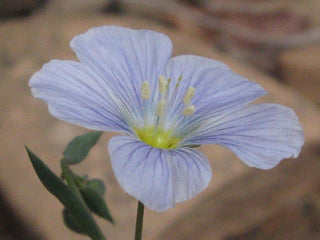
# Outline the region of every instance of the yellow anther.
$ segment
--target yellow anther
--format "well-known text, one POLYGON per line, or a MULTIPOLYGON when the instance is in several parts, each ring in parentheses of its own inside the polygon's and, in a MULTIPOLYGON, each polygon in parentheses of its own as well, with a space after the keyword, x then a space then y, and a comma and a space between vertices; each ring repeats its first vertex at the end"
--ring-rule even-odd
POLYGON ((150 91, 149 82, 145 81, 142 83, 141 90, 141 95, 142 99, 149 99, 150 97, 150 91))
POLYGON ((170 77, 167 81, 166 90, 168 89, 171 82, 171 78, 170 77))
POLYGON ((195 110, 195 106, 193 105, 191 105, 185 108, 184 109, 182 113, 184 116, 190 116, 194 114, 195 110))
POLYGON ((190 86, 187 90, 185 95, 183 99, 183 103, 186 105, 190 104, 191 100, 194 95, 195 91, 195 88, 191 87, 190 86))
POLYGON ((180 83, 182 79, 182 75, 180 75, 178 79, 178 81, 176 85, 176 88, 179 87, 180 83))
POLYGON ((165 94, 167 89, 167 82, 164 76, 160 76, 159 79, 159 90, 161 94, 165 94))
POLYGON ((164 110, 166 105, 166 101, 164 100, 160 100, 160 102, 158 104, 156 112, 156 116, 160 116, 164 110))

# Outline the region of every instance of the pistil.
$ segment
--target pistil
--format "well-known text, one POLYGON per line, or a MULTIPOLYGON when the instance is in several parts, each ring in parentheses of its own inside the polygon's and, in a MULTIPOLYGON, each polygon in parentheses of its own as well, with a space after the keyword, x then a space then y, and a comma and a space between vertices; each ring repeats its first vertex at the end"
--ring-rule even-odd
POLYGON ((150 91, 149 82, 144 81, 141 86, 141 97, 144 103, 143 106, 144 126, 142 128, 136 129, 137 136, 143 141, 148 144, 154 147, 160 148, 169 149, 177 147, 182 137, 175 135, 176 131, 174 130, 178 127, 181 120, 178 114, 182 114, 184 118, 188 117, 194 114, 196 109, 194 105, 190 105, 190 104, 195 93, 195 88, 191 86, 187 89, 183 98, 181 101, 185 106, 182 112, 176 114, 175 119, 171 119, 173 125, 166 129, 164 128, 167 117, 168 111, 177 95, 179 86, 183 76, 180 76, 172 93, 168 96, 168 89, 171 79, 167 79, 163 76, 160 76, 158 80, 158 93, 155 97, 158 99, 150 99, 150 91), (146 111, 153 111, 154 117, 150 117, 151 113, 146 111), (155 106, 157 108, 152 110, 155 106))

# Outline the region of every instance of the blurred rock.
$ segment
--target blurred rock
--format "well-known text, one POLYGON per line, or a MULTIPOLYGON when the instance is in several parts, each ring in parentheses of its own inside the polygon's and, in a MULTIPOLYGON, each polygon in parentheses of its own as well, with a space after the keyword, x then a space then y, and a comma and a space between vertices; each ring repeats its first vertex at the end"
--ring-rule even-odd
POLYGON ((12 207, 6 197, 3 190, 0 187, 0 240, 21 240, 19 239, 27 240, 44 240, 44 238, 38 234, 36 229, 32 228, 26 220, 28 219, 22 219, 20 215, 12 207))
POLYGON ((53 11, 59 11, 61 15, 61 13, 65 13, 70 14, 78 12, 82 12, 86 13, 91 12, 102 12, 104 7, 113 1, 111 0, 51 0, 49 8, 53 11))
POLYGON ((23 16, 28 16, 31 12, 40 7, 44 5, 47 1, 48 0, 1 0, 0 3, 0 18, 16 17, 23 16))
POLYGON ((312 46, 289 50, 285 51, 280 55, 279 60, 280 73, 282 78, 291 86, 296 89, 304 95, 318 104, 320 104, 320 45, 312 46))
POLYGON ((203 0, 203 5, 211 14, 213 19, 219 17, 220 21, 220 31, 213 32, 208 36, 222 49, 240 60, 244 60, 252 65, 269 72, 274 73, 277 64, 275 60, 277 55, 284 49, 294 46, 300 46, 310 41, 306 36, 310 30, 317 27, 309 13, 311 8, 307 8, 304 6, 318 5, 310 0, 308 4, 298 4, 299 1, 285 0, 278 1, 262 0, 257 1, 247 0, 203 0))
POLYGON ((191 0, 164 0, 160 1, 156 0, 121 0, 122 5, 127 12, 142 15, 176 27, 184 31, 203 38, 216 47, 217 47, 240 61, 244 61, 267 72, 274 74, 277 69, 277 57, 280 52, 285 49, 312 44, 320 41, 319 19, 320 1, 316 0, 283 0, 279 1, 261 0, 207 0, 197 1, 197 4, 190 4, 191 0))
POLYGON ((210 239, 221 240, 297 240, 305 239, 312 240, 320 239, 320 185, 319 174, 320 170, 319 143, 312 146, 306 146, 299 159, 283 162, 277 167, 269 171, 251 170, 233 181, 228 183, 218 191, 204 197, 198 205, 198 208, 190 209, 173 222, 158 236, 152 240, 172 239, 177 240, 206 240, 210 239))

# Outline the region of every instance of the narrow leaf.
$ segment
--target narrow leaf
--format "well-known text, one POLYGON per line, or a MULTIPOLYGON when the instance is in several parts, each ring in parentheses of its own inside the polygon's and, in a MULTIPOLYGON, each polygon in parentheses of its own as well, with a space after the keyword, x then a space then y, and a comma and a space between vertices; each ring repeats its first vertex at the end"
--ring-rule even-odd
POLYGON ((65 208, 64 209, 62 213, 63 215, 63 219, 66 226, 71 230, 77 233, 82 234, 86 234, 86 232, 82 229, 81 225, 77 219, 70 213, 70 211, 65 208))
POLYGON ((99 216, 111 222, 112 223, 114 223, 113 219, 103 197, 98 192, 93 189, 89 187, 85 187, 81 189, 80 190, 80 191, 87 205, 90 209, 91 211, 95 213, 99 216))
POLYGON ((91 179, 86 182, 86 186, 91 188, 95 190, 96 192, 102 196, 105 194, 106 190, 104 183, 103 184, 102 180, 98 179, 91 179))
POLYGON ((76 164, 82 161, 88 154, 90 150, 97 142, 102 134, 102 132, 98 131, 94 131, 83 135, 75 137, 67 146, 64 152, 63 153, 65 161, 69 164, 76 164))
POLYGON ((93 239, 105 240, 105 239, 100 229, 94 220, 89 210, 81 197, 79 196, 73 191, 53 172, 33 153, 27 148, 26 148, 29 157, 36 173, 42 183, 50 193, 54 195, 70 212, 78 221, 80 225, 84 232, 93 239))

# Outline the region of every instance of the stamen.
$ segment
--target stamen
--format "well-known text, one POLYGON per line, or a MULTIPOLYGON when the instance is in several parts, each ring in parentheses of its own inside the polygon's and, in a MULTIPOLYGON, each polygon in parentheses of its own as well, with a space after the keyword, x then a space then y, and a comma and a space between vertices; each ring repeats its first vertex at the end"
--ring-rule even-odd
MULTIPOLYGON (((179 77, 174 89, 173 90, 169 95, 169 98, 168 105, 171 106, 176 97, 178 90, 178 88, 182 79, 182 75, 179 76, 181 77, 179 77)), ((169 78, 168 81, 168 87, 171 82, 171 78, 169 78)))
POLYGON ((168 89, 169 86, 171 82, 171 78, 170 77, 167 81, 166 89, 168 89))
POLYGON ((193 105, 191 105, 185 108, 184 109, 182 113, 184 116, 190 116, 194 114, 195 110, 195 106, 193 105))
POLYGON ((161 94, 165 94, 167 89, 167 85, 166 80, 164 76, 160 76, 159 79, 159 91, 161 94))
POLYGON ((187 90, 185 95, 183 99, 183 103, 186 105, 190 104, 191 100, 194 95, 195 91, 195 88, 191 87, 190 86, 187 90))
POLYGON ((166 101, 162 99, 158 104, 156 112, 156 116, 161 116, 161 115, 164 110, 166 105, 166 101))
POLYGON ((182 79, 182 75, 180 75, 177 82, 176 87, 176 88, 179 87, 180 83, 182 79))
POLYGON ((144 99, 149 99, 150 97, 150 91, 149 82, 145 81, 142 83, 141 90, 141 98, 144 99))

